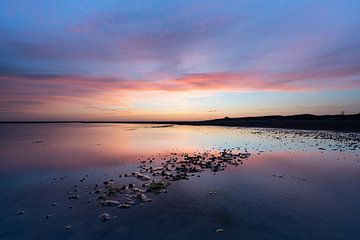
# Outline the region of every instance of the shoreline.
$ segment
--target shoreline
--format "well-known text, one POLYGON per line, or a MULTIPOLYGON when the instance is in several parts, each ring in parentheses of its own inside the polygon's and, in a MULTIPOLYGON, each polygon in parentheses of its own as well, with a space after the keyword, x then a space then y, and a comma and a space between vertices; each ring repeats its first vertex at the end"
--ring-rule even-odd
POLYGON ((56 124, 71 123, 94 124, 164 124, 179 125, 202 126, 216 126, 239 127, 273 128, 286 129, 309 130, 325 130, 351 132, 360 132, 360 114, 344 115, 321 115, 321 116, 306 114, 301 115, 281 116, 277 115, 271 116, 249 117, 233 118, 224 117, 226 118, 218 119, 199 121, 0 121, 0 124, 56 124))

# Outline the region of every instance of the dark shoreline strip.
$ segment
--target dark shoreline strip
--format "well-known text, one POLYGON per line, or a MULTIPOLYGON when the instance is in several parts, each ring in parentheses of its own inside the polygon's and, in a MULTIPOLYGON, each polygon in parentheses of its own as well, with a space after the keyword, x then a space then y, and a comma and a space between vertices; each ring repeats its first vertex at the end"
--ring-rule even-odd
POLYGON ((274 128, 294 129, 313 130, 324 130, 343 131, 350 132, 348 131, 360 132, 360 114, 344 115, 321 115, 321 116, 306 114, 300 115, 282 116, 243 117, 241 118, 228 118, 200 121, 0 121, 0 124, 45 124, 68 123, 99 124, 103 123, 108 124, 161 124, 182 125, 205 126, 217 126, 240 127, 274 128))

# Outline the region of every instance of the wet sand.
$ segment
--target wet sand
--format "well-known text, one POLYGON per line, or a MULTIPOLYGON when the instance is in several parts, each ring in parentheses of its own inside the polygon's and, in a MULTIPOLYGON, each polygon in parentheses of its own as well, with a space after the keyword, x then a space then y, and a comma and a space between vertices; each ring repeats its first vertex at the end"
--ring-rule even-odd
POLYGON ((0 232, 0 239, 98 239, 103 237, 114 239, 224 239, 353 239, 359 235, 359 201, 358 182, 360 174, 360 142, 358 134, 321 131, 190 126, 106 124, 72 124, 26 125, 10 124, 0 126, 1 137, 0 144, 0 186, 3 217, 0 232), (167 184, 155 185, 161 181, 167 184))

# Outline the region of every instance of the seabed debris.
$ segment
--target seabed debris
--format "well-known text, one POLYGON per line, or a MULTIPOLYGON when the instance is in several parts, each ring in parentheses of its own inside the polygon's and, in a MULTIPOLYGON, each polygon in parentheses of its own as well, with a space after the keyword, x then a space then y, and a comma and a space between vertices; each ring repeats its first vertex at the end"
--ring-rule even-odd
MULTIPOLYGON (((153 201, 146 195, 153 194, 167 193, 168 189, 173 181, 185 180, 189 180, 190 177, 194 177, 196 172, 197 177, 200 177, 200 173, 205 171, 212 172, 224 171, 229 165, 236 166, 243 164, 243 160, 251 156, 249 152, 235 152, 231 149, 214 153, 207 151, 200 153, 195 153, 191 154, 185 153, 171 153, 169 158, 162 158, 161 165, 156 167, 155 158, 149 158, 146 160, 140 160, 139 172, 124 173, 124 177, 133 177, 143 182, 139 187, 134 183, 124 184, 118 183, 112 179, 103 182, 102 187, 97 183, 92 191, 98 195, 97 201, 101 206, 116 207, 124 209, 128 209, 135 205, 139 205, 144 206, 145 203, 153 201)), ((80 195, 70 195, 69 199, 79 199, 80 195)), ((208 194, 216 194, 216 192, 211 192, 208 194)))
MULTIPOLYGON (((130 209, 138 205, 142 207, 156 199, 156 195, 166 193, 174 181, 186 181, 193 177, 198 178, 205 172, 214 174, 220 171, 224 171, 227 167, 232 166, 236 167, 244 163, 244 160, 248 159, 251 155, 247 151, 241 152, 239 148, 233 148, 218 151, 214 149, 205 151, 189 153, 173 152, 165 157, 147 157, 141 156, 137 172, 117 173, 116 180, 112 179, 105 180, 93 186, 86 183, 88 175, 80 179, 80 185, 73 185, 73 190, 68 193, 68 200, 74 203, 82 203, 81 195, 84 194, 91 196, 89 200, 85 195, 85 204, 95 203, 101 207, 108 208, 112 207, 120 209, 130 209), (86 185, 85 191, 79 187, 86 185)), ((353 134, 321 132, 315 133, 308 131, 273 130, 261 131, 253 132, 253 134, 261 134, 265 140, 268 136, 272 141, 274 137, 283 143, 287 142, 296 143, 298 142, 303 143, 306 141, 299 141, 297 137, 317 139, 309 145, 319 151, 335 151, 356 150, 360 149, 360 140, 359 135, 353 134), (331 140, 331 144, 326 144, 325 140, 331 140)), ((290 176, 278 173, 270 176, 279 179, 289 178, 301 181, 307 181, 307 179, 297 176, 290 176)), ((104 212, 99 217, 100 220, 105 222, 116 217, 104 212)), ((68 178, 67 176, 51 179, 51 183, 60 180, 64 180, 68 178)), ((212 191, 207 193, 215 197, 218 192, 212 191)), ((214 230, 218 233, 224 232, 224 229, 221 228, 214 230)), ((264 152, 264 150, 256 148, 257 154, 264 152)), ((25 211, 21 210, 16 213, 20 215, 25 214, 25 211)), ((59 204, 55 202, 48 204, 55 207, 59 204)), ((65 230, 71 230, 71 225, 66 225, 65 230)), ((53 218, 52 215, 46 215, 45 219, 53 218)), ((79 205, 67 205, 71 209, 79 205)), ((291 196, 286 196, 287 199, 291 199, 291 196)))

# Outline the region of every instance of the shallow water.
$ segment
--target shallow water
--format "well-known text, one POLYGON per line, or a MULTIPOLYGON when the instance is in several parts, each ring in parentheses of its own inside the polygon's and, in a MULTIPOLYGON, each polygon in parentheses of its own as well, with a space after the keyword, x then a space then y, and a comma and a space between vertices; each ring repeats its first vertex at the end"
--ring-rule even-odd
POLYGON ((359 187, 360 177, 359 138, 357 134, 284 130, 216 127, 112 124, 1 124, 0 129, 0 198, 1 206, 0 239, 108 239, 360 239, 360 194, 359 187), (118 178, 119 174, 129 173, 138 169, 140 159, 152 157, 160 164, 162 157, 168 157, 173 152, 187 153, 207 151, 219 151, 231 148, 238 148, 251 154, 240 167, 231 166, 220 172, 204 172, 187 180, 173 182, 168 192, 151 196, 152 200, 144 206, 136 205, 129 209, 102 206, 97 203, 94 194, 88 194, 94 185, 110 179, 124 183, 140 181, 134 178, 118 178), (70 201, 68 192, 78 188, 79 199, 70 201), (113 218, 106 222, 100 221, 98 217, 103 212, 109 213, 113 218), (225 231, 217 233, 217 228, 225 231), (86 176, 86 181, 79 182, 86 176), (65 226, 72 226, 66 231, 65 226), (25 211, 20 216, 19 211, 25 211))

